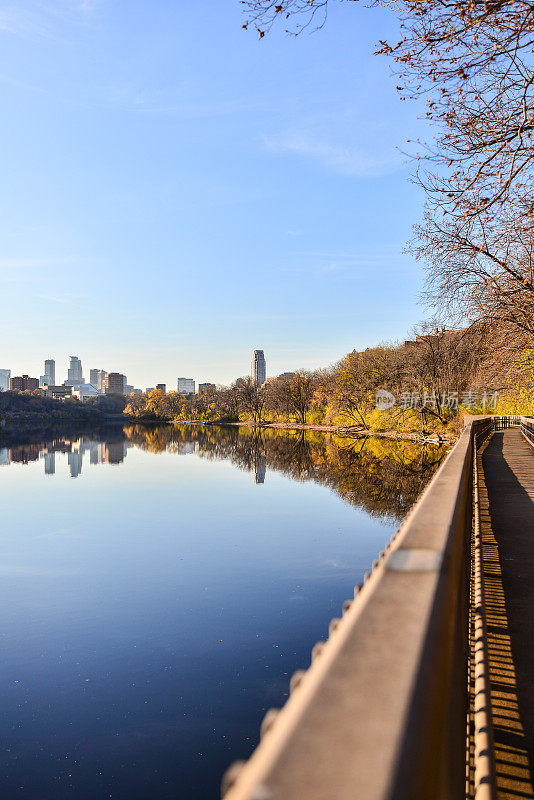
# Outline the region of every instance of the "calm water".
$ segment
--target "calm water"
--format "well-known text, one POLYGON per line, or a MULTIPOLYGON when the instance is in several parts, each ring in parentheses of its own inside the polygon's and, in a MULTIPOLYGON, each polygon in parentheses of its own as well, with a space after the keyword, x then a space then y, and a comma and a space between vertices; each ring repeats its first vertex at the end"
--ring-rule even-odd
POLYGON ((395 443, 340 440, 321 434, 267 433, 261 438, 233 429, 183 427, 87 432, 0 444, 0 493, 1 499, 0 574, 1 798, 100 800, 104 798, 131 800, 218 798, 221 774, 233 759, 249 756, 257 741, 260 722, 267 708, 283 704, 293 670, 309 666, 311 646, 326 635, 329 619, 336 615, 442 457, 438 450, 395 443))

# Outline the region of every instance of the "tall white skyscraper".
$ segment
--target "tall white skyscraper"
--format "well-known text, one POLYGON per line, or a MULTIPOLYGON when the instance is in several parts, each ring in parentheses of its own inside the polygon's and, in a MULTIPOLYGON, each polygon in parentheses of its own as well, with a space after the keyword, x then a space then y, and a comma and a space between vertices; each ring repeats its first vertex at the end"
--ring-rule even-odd
POLYGON ((9 385, 11 374, 11 369, 0 369, 0 391, 9 391, 9 385))
POLYGON ((81 360, 76 356, 70 356, 70 364, 68 370, 68 377, 65 383, 68 385, 78 385, 84 382, 83 376, 82 365, 81 360))
POLYGON ((44 363, 44 375, 40 376, 40 386, 55 386, 55 361, 52 359, 47 359, 44 363))
POLYGON ((191 378, 178 377, 177 382, 177 392, 185 394, 195 394, 195 380, 191 378))
POLYGON ((251 376, 252 380, 256 386, 260 387, 266 382, 266 364, 263 350, 254 350, 251 368, 251 376))

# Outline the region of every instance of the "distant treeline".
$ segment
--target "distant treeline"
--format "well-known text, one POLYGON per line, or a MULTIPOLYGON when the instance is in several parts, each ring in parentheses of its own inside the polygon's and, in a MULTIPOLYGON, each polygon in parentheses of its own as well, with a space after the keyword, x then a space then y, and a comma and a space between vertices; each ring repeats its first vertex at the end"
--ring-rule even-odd
POLYGON ((240 378, 228 387, 220 387, 195 395, 155 391, 129 398, 125 411, 137 419, 204 420, 215 422, 291 423, 364 428, 374 430, 396 429, 406 431, 425 432, 458 426, 459 412, 466 410, 475 413, 515 410, 519 403, 526 414, 531 409, 534 368, 534 357, 530 349, 495 354, 491 336, 480 326, 454 331, 423 324, 408 341, 351 352, 330 368, 312 372, 304 370, 269 380, 263 387, 255 387, 250 378, 240 378), (376 394, 379 389, 391 392, 396 404, 389 410, 377 409, 376 394))
POLYGON ((12 428, 32 430, 45 427, 73 424, 97 424, 103 421, 110 415, 123 414, 127 399, 119 396, 102 396, 82 402, 74 398, 59 400, 45 397, 38 391, 32 392, 6 391, 0 393, 0 430, 8 430, 12 428))

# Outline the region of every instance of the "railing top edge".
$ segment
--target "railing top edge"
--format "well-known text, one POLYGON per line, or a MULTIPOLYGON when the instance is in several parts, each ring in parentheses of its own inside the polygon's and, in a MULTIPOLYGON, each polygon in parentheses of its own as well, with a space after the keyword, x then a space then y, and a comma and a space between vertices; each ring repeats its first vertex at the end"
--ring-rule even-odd
POLYGON ((260 789, 290 800, 317 800, 328 795, 342 800, 354 796, 355 786, 360 799, 388 797, 405 738, 407 720, 418 714, 413 698, 421 668, 435 673, 438 648, 425 649, 430 634, 444 637, 450 626, 437 623, 457 589, 450 559, 457 562, 465 528, 466 497, 471 486, 472 441, 475 418, 471 420, 393 539, 391 547, 379 562, 314 662, 247 763, 226 797, 230 800, 252 800, 260 789))

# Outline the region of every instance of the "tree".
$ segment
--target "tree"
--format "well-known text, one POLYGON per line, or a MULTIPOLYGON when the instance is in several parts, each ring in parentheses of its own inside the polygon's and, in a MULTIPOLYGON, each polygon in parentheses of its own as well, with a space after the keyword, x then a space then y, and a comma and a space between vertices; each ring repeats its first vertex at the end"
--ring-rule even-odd
POLYGON ((236 390, 238 394, 240 407, 246 412, 251 414, 255 424, 260 424, 263 422, 267 397, 266 390, 262 387, 258 387, 250 377, 240 378, 236 381, 236 390))
POLYGON ((314 377, 311 373, 304 371, 297 371, 290 376, 277 378, 268 385, 269 399, 278 411, 295 415, 298 423, 305 424, 315 390, 315 382, 314 377))
MULTIPOLYGON (((468 321, 504 325, 532 340, 533 316, 532 254, 531 247, 534 211, 533 167, 534 163, 534 16, 531 3, 524 0, 450 0, 374 0, 373 5, 386 6, 396 12, 402 25, 399 42, 391 44, 381 39, 378 53, 390 55, 396 66, 400 99, 417 99, 426 103, 426 117, 435 134, 430 143, 415 143, 416 180, 426 193, 426 214, 413 245, 416 255, 430 262, 426 298, 435 309, 467 316, 468 321)), ((340 0, 247 0, 243 3, 248 23, 255 27, 261 39, 279 19, 296 35, 309 26, 320 28, 325 22, 329 5, 340 0)))
POLYGON ((377 388, 398 388, 400 377, 393 349, 382 346, 374 348, 370 348, 362 352, 352 351, 336 367, 330 381, 330 389, 335 409, 340 416, 345 417, 350 424, 365 428, 367 424, 366 415, 375 407, 375 396, 377 388))

